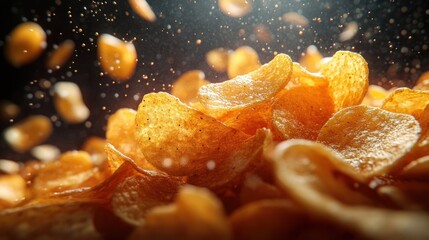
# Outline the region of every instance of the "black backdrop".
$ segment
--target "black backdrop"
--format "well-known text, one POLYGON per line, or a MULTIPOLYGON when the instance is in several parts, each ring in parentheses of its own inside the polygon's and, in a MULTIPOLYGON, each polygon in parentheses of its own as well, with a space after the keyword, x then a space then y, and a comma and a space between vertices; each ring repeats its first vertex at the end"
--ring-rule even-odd
MULTIPOLYGON (((351 50, 361 53, 369 63, 371 83, 389 88, 393 86, 411 86, 422 72, 429 69, 429 7, 427 1, 325 0, 312 1, 282 0, 254 0, 253 12, 239 19, 233 18, 220 12, 216 0, 148 0, 158 18, 155 23, 148 23, 134 14, 125 0, 115 1, 80 0, 2 0, 1 4, 0 51, 4 51, 4 44, 7 34, 18 24, 24 21, 37 21, 48 34, 48 47, 42 56, 31 64, 18 68, 9 65, 2 53, 0 58, 1 76, 0 99, 12 101, 21 107, 21 113, 14 121, 18 121, 29 115, 40 113, 50 117, 56 115, 48 89, 41 88, 39 83, 44 79, 53 83, 59 81, 73 81, 81 87, 85 101, 92 111, 87 123, 72 125, 59 121, 55 122, 55 131, 46 143, 56 144, 62 151, 80 148, 85 137, 94 135, 103 137, 107 116, 120 107, 136 108, 144 94, 153 91, 169 91, 169 85, 184 72, 193 69, 199 69, 205 72, 207 78, 213 82, 226 79, 226 75, 212 71, 205 62, 204 55, 208 50, 218 47, 236 48, 242 45, 249 45, 258 51, 262 63, 269 61, 275 52, 288 53, 295 62, 308 45, 316 45, 325 57, 331 55, 338 50, 351 50), (117 84, 107 76, 101 76, 96 57, 96 45, 97 33, 108 33, 130 40, 134 38, 139 60, 138 67, 133 77, 126 83, 117 84), (77 45, 74 56, 60 71, 49 73, 43 66, 48 50, 66 39, 73 39, 77 45), (282 22, 279 18, 287 11, 299 11, 311 21, 307 27, 298 27, 282 22), (337 40, 346 23, 356 21, 360 27, 354 39, 343 42, 337 40), (263 24, 273 33, 271 42, 263 43, 256 40, 252 30, 256 24, 263 24), (199 38, 202 44, 195 44, 199 38)), ((0 159, 4 158, 25 161, 32 157, 28 154, 17 154, 0 138, 0 159)), ((9 120, 0 122, 1 131, 11 124, 9 120)))

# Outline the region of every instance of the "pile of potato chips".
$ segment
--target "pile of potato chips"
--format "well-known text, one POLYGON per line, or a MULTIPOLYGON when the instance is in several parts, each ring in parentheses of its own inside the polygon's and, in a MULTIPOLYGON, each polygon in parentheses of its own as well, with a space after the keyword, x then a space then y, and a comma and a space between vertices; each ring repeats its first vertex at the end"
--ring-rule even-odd
POLYGON ((318 62, 317 72, 311 72, 285 54, 278 54, 269 62, 248 73, 239 75, 221 83, 209 83, 202 72, 194 71, 177 81, 171 93, 161 92, 146 94, 137 109, 123 108, 116 111, 108 118, 105 138, 92 138, 87 140, 80 150, 62 153, 55 161, 44 162, 28 161, 17 172, 0 175, 0 231, 2 239, 304 239, 429 239, 429 95, 424 80, 413 89, 399 88, 388 90, 368 84, 368 65, 360 54, 347 51, 338 51, 328 61, 318 62))

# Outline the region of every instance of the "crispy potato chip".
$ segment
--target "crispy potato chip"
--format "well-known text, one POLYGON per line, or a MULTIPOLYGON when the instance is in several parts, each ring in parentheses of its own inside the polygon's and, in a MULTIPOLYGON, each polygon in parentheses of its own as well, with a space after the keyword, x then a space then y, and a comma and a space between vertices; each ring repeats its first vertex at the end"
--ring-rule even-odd
POLYGON ((221 202, 217 199, 215 195, 205 188, 200 188, 190 185, 185 185, 180 190, 174 203, 164 206, 154 208, 147 214, 146 221, 131 234, 130 240, 137 239, 208 239, 219 240, 228 239, 232 239, 232 234, 223 208, 221 202))
POLYGON ((245 205, 233 212, 229 218, 234 234, 234 239, 241 240, 253 240, 264 239, 268 240, 293 239, 348 239, 351 235, 345 231, 326 222, 318 221, 314 219, 310 215, 287 199, 270 199, 253 202, 245 205))
POLYGON ((385 100, 381 108, 392 112, 409 114, 414 116, 414 117, 418 118, 429 103, 429 91, 421 90, 413 90, 405 87, 403 88, 399 88, 392 92, 385 100))
POLYGON ((103 239, 101 235, 97 231, 93 223, 94 211, 95 205, 88 203, 76 203, 72 202, 70 203, 52 204, 27 206, 0 212, 0 230, 2 239, 90 239, 103 239))
POLYGON ((361 103, 367 91, 368 85, 369 84, 368 79, 369 71, 367 63, 361 55, 348 51, 337 51, 327 63, 321 65, 320 72, 328 79, 330 91, 334 100, 335 106, 335 110, 339 110, 346 107, 356 105, 361 103))
POLYGON ((205 58, 208 65, 214 70, 218 72, 226 72, 228 66, 228 62, 229 56, 232 52, 232 50, 224 48, 216 48, 209 51, 205 54, 205 58))
POLYGON ((98 169, 93 166, 90 155, 86 152, 82 151, 68 151, 63 153, 57 161, 45 163, 39 171, 34 180, 33 187, 36 193, 40 195, 47 195, 55 192, 59 192, 71 189, 83 187, 90 187, 96 185, 103 180, 99 173, 98 169))
POLYGON ((136 119, 136 138, 139 144, 140 149, 149 162, 158 168, 172 175, 190 175, 207 168, 208 161, 212 161, 217 166, 234 149, 244 141, 250 137, 240 131, 229 128, 216 120, 184 104, 177 98, 167 93, 161 92, 158 93, 150 93, 144 96, 138 108, 136 119))
POLYGON ((186 72, 179 77, 173 84, 172 91, 171 89, 171 94, 177 97, 182 101, 187 104, 191 103, 196 101, 197 92, 200 87, 209 83, 209 81, 205 80, 205 73, 200 70, 191 70, 186 72))
POLYGON ((395 90, 395 88, 392 88, 388 90, 380 86, 376 85, 370 84, 368 88, 368 90, 362 102, 362 104, 369 106, 377 107, 381 107, 383 103, 383 102, 388 96, 391 92, 395 90))
POLYGON ((413 147, 419 138, 421 129, 415 118, 409 115, 389 112, 378 108, 360 105, 346 108, 336 113, 322 128, 317 138, 317 141, 331 147, 340 153, 344 160, 358 172, 364 176, 369 177, 386 174, 406 164, 403 158, 413 147))
POLYGON ((299 64, 306 69, 311 72, 318 72, 320 69, 320 63, 323 59, 323 55, 319 52, 318 48, 314 45, 309 45, 311 46, 308 46, 305 53, 299 59, 299 64))
MULTIPOLYGON (((116 149, 132 159, 136 164, 145 169, 151 170, 155 169, 144 157, 141 151, 135 138, 136 129, 135 124, 135 120, 137 112, 133 109, 127 108, 120 108, 110 115, 107 122, 106 133, 106 137, 107 141, 113 145, 116 149)), ((120 164, 116 164, 110 161, 108 161, 109 166, 113 172, 115 170, 120 166, 120 164)))
POLYGON ((229 56, 227 64, 227 74, 229 78, 232 78, 249 73, 257 69, 261 66, 258 53, 254 49, 249 46, 241 46, 233 51, 229 56))
POLYGON ((278 131, 277 140, 283 140, 293 138, 316 139, 320 130, 325 123, 334 113, 334 103, 329 91, 329 87, 326 78, 320 75, 310 73, 298 64, 294 62, 291 81, 282 92, 277 95, 272 107, 272 121, 274 132, 278 131))
POLYGON ((154 22, 156 19, 157 18, 155 14, 150 6, 147 2, 146 0, 128 0, 129 3, 134 12, 140 16, 143 19, 150 22, 154 22))
POLYGON ((18 174, 10 174, 6 175, 0 175, 0 210, 10 207, 12 207, 17 205, 26 199, 27 191, 26 187, 26 183, 23 177, 18 174))
MULTIPOLYGON (((301 140, 290 140, 281 143, 276 147, 274 155, 275 173, 278 185, 291 196, 291 198, 317 218, 333 222, 357 234, 364 239, 400 239, 404 238, 419 239, 428 238, 429 217, 426 213, 385 209, 370 205, 372 201, 365 201, 366 197, 362 193, 362 189, 358 189, 353 185, 360 184, 362 180, 354 182, 350 186, 346 186, 337 178, 340 173, 344 174, 356 181, 360 176, 352 168, 340 160, 328 147, 314 142, 301 140)), ((366 188, 361 183, 360 188, 366 188)))

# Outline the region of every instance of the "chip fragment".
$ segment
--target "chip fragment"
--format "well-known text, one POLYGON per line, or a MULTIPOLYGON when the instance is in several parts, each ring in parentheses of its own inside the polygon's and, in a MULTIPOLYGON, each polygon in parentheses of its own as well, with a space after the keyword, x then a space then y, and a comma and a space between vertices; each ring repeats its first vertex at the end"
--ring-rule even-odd
POLYGON ((395 169, 403 166, 406 162, 403 158, 415 145, 420 136, 421 129, 419 124, 413 116, 406 114, 393 113, 382 109, 360 105, 346 108, 336 113, 322 128, 316 140, 334 149, 340 153, 346 163, 350 164, 355 170, 364 176, 369 177, 386 174, 395 169))

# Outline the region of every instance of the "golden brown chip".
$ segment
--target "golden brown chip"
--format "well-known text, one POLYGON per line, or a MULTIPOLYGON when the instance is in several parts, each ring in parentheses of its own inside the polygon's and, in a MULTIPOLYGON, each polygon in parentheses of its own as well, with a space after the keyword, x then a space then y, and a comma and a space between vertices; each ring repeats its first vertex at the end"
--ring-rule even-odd
POLYGON ((293 138, 316 139, 320 130, 325 123, 334 113, 334 103, 329 91, 329 87, 326 78, 320 75, 311 73, 307 71, 298 64, 294 62, 291 81, 282 92, 277 95, 272 106, 272 121, 274 132, 278 131, 277 140, 283 140, 293 138))
POLYGON ((230 55, 232 51, 228 49, 224 48, 215 48, 206 53, 205 58, 207 63, 210 67, 216 71, 221 72, 226 72, 228 64, 229 55, 230 55))
POLYGON ((96 229, 93 222, 95 205, 87 203, 80 203, 73 202, 67 203, 25 206, 15 209, 6 210, 0 213, 0 229, 2 239, 78 239, 104 239, 96 229))
POLYGON ((57 70, 61 68, 70 58, 72 55, 75 48, 75 44, 73 40, 68 39, 68 40, 63 41, 60 45, 49 53, 46 63, 46 67, 51 70, 57 70))
POLYGON ((50 136, 53 130, 53 126, 51 120, 47 117, 43 115, 34 115, 26 118, 22 120, 7 128, 4 132, 4 137, 7 143, 16 151, 21 153, 25 152, 29 150, 33 147, 42 143, 47 140, 50 136))
POLYGON ((54 105, 56 110, 60 117, 66 121, 71 124, 76 124, 81 123, 88 119, 90 112, 83 99, 82 93, 80 88, 76 83, 72 82, 61 81, 56 83, 53 87, 54 101, 54 105))
POLYGON ((229 56, 227 64, 227 74, 230 79, 241 75, 249 73, 257 69, 261 66, 258 53, 254 49, 249 46, 242 46, 234 50, 229 56))
POLYGON ((190 175, 200 171, 207 169, 207 164, 211 161, 218 166, 228 154, 250 136, 239 131, 229 128, 216 120, 196 110, 189 107, 183 103, 177 98, 167 93, 160 92, 146 94, 138 108, 136 119, 136 138, 139 144, 140 149, 148 161, 158 168, 172 175, 190 175))
POLYGON ((37 59, 43 52, 47 45, 46 38, 46 34, 42 27, 38 23, 32 22, 23 22, 15 27, 10 33, 5 44, 5 57, 10 63, 16 67, 20 67, 27 64, 31 63, 37 59))
POLYGON ((154 208, 148 212, 145 222, 131 234, 130 239, 189 239, 193 240, 202 239, 224 240, 228 239, 232 239, 232 234, 222 204, 216 196, 208 190, 204 188, 200 188, 190 185, 185 185, 180 190, 174 203, 164 206, 154 208))
POLYGON ((92 161, 94 165, 99 166, 104 166, 106 163, 106 158, 105 147, 107 143, 106 139, 96 136, 91 136, 86 139, 82 145, 81 151, 82 150, 88 152, 91 156, 92 161))
POLYGON ((251 1, 245 0, 218 0, 218 5, 221 11, 225 14, 232 17, 237 18, 242 17, 248 14, 252 11, 253 7, 253 5, 251 1))
POLYGON ((313 45, 309 45, 311 46, 308 46, 303 56, 301 56, 299 60, 299 64, 306 69, 311 72, 318 72, 320 69, 320 62, 322 61, 323 57, 323 56, 319 51, 317 47, 313 45))
POLYGON ((383 102, 388 96, 395 88, 393 88, 388 90, 380 86, 376 85, 370 84, 368 88, 368 90, 362 102, 362 104, 369 106, 377 107, 381 107, 383 103, 383 102))
MULTIPOLYGON (((132 159, 136 164, 142 168, 150 170, 154 170, 155 169, 145 158, 138 145, 138 143, 135 138, 136 130, 135 124, 135 120, 137 112, 133 109, 129 108, 120 108, 110 115, 107 122, 106 133, 106 137, 107 141, 113 145, 116 149, 132 159)), ((116 164, 110 161, 112 159, 109 159, 108 163, 111 169, 111 171, 115 171, 121 164, 116 164)))
POLYGON ((230 80, 221 83, 204 85, 200 90, 198 97, 199 100, 198 105, 193 105, 207 114, 217 118, 221 122, 229 126, 240 130, 252 135, 260 128, 269 128, 271 125, 271 110, 274 99, 273 96, 279 93, 289 81, 292 71, 292 63, 289 57, 283 54, 278 54, 273 60, 254 71, 246 75, 242 75, 230 80))
POLYGON ((0 175, 0 210, 10 207, 16 206, 17 205, 26 199, 26 193, 27 195, 26 183, 22 176, 18 174, 9 174, 5 175, 0 175))
POLYGON ((292 199, 314 216, 337 224, 355 233, 365 239, 409 238, 422 239, 429 237, 427 229, 429 225, 429 217, 426 213, 418 212, 394 210, 372 206, 373 202, 368 200, 363 191, 362 178, 351 167, 340 160, 328 147, 314 142, 301 140, 289 140, 277 145, 274 155, 275 173, 279 187, 288 193, 292 199), (337 177, 342 174, 356 181, 352 184, 346 185, 337 177))
POLYGON ((147 213, 152 207, 164 205, 172 202, 178 190, 179 186, 183 185, 184 183, 180 178, 169 176, 165 174, 157 172, 144 172, 147 174, 139 173, 135 174, 124 179, 116 188, 113 194, 111 202, 112 208, 114 213, 126 222, 137 226, 144 222, 144 219, 147 213))
POLYGON ((197 93, 200 87, 204 85, 209 83, 209 81, 205 80, 205 73, 200 70, 191 70, 186 72, 179 77, 173 84, 172 91, 171 89, 171 94, 179 98, 183 102, 187 104, 197 101, 196 100, 197 93))
POLYGON ((421 129, 415 118, 410 115, 389 112, 378 108, 360 105, 346 108, 338 112, 324 125, 319 134, 317 141, 331 147, 340 153, 344 160, 358 172, 364 176, 369 177, 386 174, 392 170, 403 166, 406 162, 403 158, 413 147, 419 138, 421 129))
POLYGON ((330 91, 334 100, 335 106, 335 110, 339 110, 346 107, 356 105, 361 103, 367 91, 368 85, 369 84, 368 79, 369 71, 367 63, 363 57, 359 54, 347 51, 337 51, 329 61, 321 66, 320 73, 324 75, 328 79, 330 91))
POLYGON ((100 63, 101 69, 113 78, 119 81, 126 81, 130 79, 134 73, 137 63, 137 55, 135 47, 132 42, 125 42, 109 34, 102 34, 98 39, 97 43, 98 45, 97 52, 100 63))
POLYGON ((16 104, 8 100, 0 100, 0 120, 7 120, 12 119, 17 117, 21 111, 20 107, 16 104))
POLYGON ((141 18, 150 22, 154 22, 156 20, 156 16, 149 4, 148 4, 146 0, 128 0, 129 3, 134 12, 138 14, 141 18))
POLYGON ((415 116, 413 117, 419 118, 423 111, 429 103, 429 91, 423 90, 413 90, 405 87, 403 88, 399 88, 392 92, 385 100, 381 108, 392 112, 409 114, 415 116))
POLYGON ((295 12, 288 12, 282 15, 282 21, 292 24, 297 25, 304 27, 308 25, 309 24, 309 20, 306 17, 299 13, 295 12))

